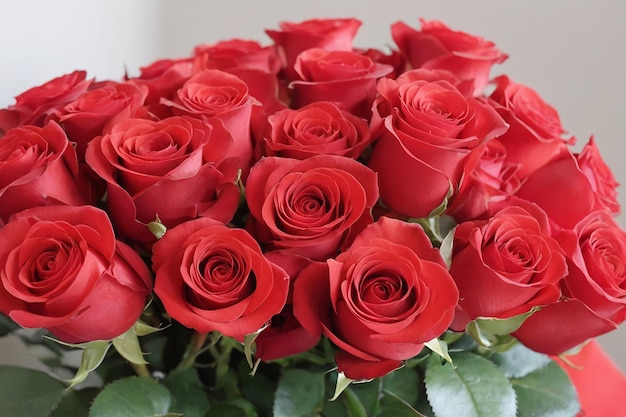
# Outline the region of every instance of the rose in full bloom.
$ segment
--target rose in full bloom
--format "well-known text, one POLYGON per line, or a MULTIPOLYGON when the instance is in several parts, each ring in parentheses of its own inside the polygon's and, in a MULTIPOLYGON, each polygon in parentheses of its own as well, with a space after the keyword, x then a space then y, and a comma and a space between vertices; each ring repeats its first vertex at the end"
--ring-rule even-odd
POLYGON ((210 124, 199 119, 182 116, 175 116, 159 121, 132 119, 115 124, 106 134, 91 141, 86 151, 86 162, 107 184, 107 208, 113 222, 120 234, 135 241, 152 242, 156 239, 145 225, 158 219, 168 228, 199 216, 209 217, 225 222, 229 222, 238 206, 239 191, 235 183, 237 172, 237 159, 224 159, 224 155, 231 150, 232 140, 220 123, 210 124))
POLYGON ((429 239, 420 226, 394 219, 383 217, 359 234, 350 248, 334 259, 312 264, 300 273, 294 285, 294 314, 310 334, 325 335, 340 349, 335 358, 340 372, 352 379, 368 379, 381 376, 399 367, 402 361, 412 357, 421 351, 423 344, 442 334, 450 325, 458 299, 458 292, 438 250, 433 248, 429 239))
POLYGON ((504 319, 529 312, 532 308, 552 304, 560 298, 559 282, 567 273, 566 260, 558 243, 552 236, 548 218, 537 206, 520 201, 519 206, 508 207, 499 211, 488 220, 468 221, 460 224, 455 228, 452 260, 450 272, 458 287, 460 296, 459 306, 453 328, 463 331, 469 321, 479 317, 494 317, 504 319))
POLYGON ((370 119, 372 105, 377 94, 376 87, 376 80, 393 72, 393 67, 372 61, 368 56, 353 51, 329 51, 319 48, 313 48, 304 51, 298 56, 294 68, 302 80, 292 81, 289 86, 293 91, 292 107, 298 108, 308 104, 320 101, 330 101, 336 104, 341 108, 358 116, 370 119))
POLYGON ((598 210, 608 210, 616 214, 621 209, 616 199, 616 189, 618 185, 609 168, 602 159, 592 138, 579 154, 573 154, 568 151, 550 161, 535 171, 524 180, 520 188, 515 194, 516 196, 536 203, 544 209, 553 222, 564 228, 572 228, 588 214, 598 210))
POLYGON ((447 71, 412 70, 405 73, 395 80, 384 78, 378 82, 379 97, 375 103, 372 125, 377 122, 381 127, 381 135, 374 147, 368 165, 379 174, 380 190, 383 203, 395 211, 410 217, 426 217, 443 204, 450 195, 457 191, 462 177, 469 174, 482 154, 482 145, 487 141, 503 133, 507 126, 499 115, 482 100, 466 96, 466 84, 454 84, 455 77, 447 71))
POLYGON ((257 242, 243 229, 230 228, 211 219, 202 218, 186 222, 168 231, 153 247, 153 269, 156 273, 155 290, 169 315, 175 320, 188 327, 200 332, 218 331, 222 334, 240 339, 263 328, 268 321, 284 307, 289 287, 289 280, 286 272, 265 258, 257 242))
POLYGON ((536 351, 556 355, 573 348, 591 338, 613 330, 626 319, 626 234, 607 211, 602 210, 588 215, 572 229, 563 231, 556 236, 567 257, 568 273, 561 283, 564 298, 557 303, 545 307, 530 317, 515 334, 522 343, 536 351))
POLYGON ((462 80, 473 80, 475 94, 479 94, 487 84, 489 79, 489 73, 493 65, 503 62, 509 57, 498 49, 493 42, 459 31, 455 31, 438 21, 427 21, 420 18, 421 30, 416 30, 399 21, 392 26, 392 35, 401 52, 407 59, 413 68, 436 69, 449 70, 462 80))
POLYGON ((553 159, 568 152, 567 144, 573 144, 574 138, 565 140, 561 137, 565 134, 557 111, 547 103, 532 89, 524 85, 512 82, 507 76, 501 76, 494 80, 495 88, 490 97, 489 103, 493 106, 509 125, 509 130, 498 138, 505 146, 507 150, 507 159, 509 163, 519 165, 517 176, 522 180, 534 171, 553 159))
POLYGON ((47 122, 47 118, 53 110, 66 104, 74 100, 80 95, 85 92, 92 82, 92 80, 86 80, 86 71, 75 71, 73 72, 53 79, 39 86, 30 89, 15 97, 16 101, 15 105, 10 106, 6 109, 0 109, 0 137, 11 128, 27 124, 39 126, 44 126, 47 122))
POLYGON ((371 142, 372 137, 366 120, 359 118, 350 113, 340 109, 334 103, 323 101, 317 101, 297 110, 291 109, 285 109, 269 116, 263 139, 259 144, 261 154, 269 156, 279 156, 299 159, 303 159, 320 154, 330 154, 349 157, 354 159, 358 158, 366 147, 371 142))
POLYGON ((112 339, 127 331, 135 322, 142 312, 152 287, 150 271, 139 255, 128 246, 116 240, 111 224, 105 212, 92 206, 50 206, 32 208, 16 214, 0 231, 0 311, 6 314, 23 327, 47 329, 62 341, 73 343, 112 339))
POLYGON ((0 139, 0 218, 6 222, 11 215, 29 207, 59 204, 72 205, 81 205, 87 203, 80 191, 77 155, 65 133, 58 124, 51 122, 44 127, 28 125, 11 129, 0 139))
POLYGON ((147 87, 142 87, 130 82, 119 83, 110 81, 99 84, 79 96, 73 101, 55 111, 54 118, 62 125, 70 140, 75 143, 79 161, 83 160, 87 144, 90 140, 102 134, 105 125, 115 117, 119 117, 124 113, 122 117, 131 118, 141 109, 147 95, 147 87))
POLYGON ((321 260, 335 255, 340 248, 348 244, 355 235, 373 220, 369 212, 379 198, 375 172, 356 161, 348 158, 330 155, 317 155, 302 161, 289 158, 271 157, 263 158, 252 168, 246 184, 246 198, 250 212, 248 228, 267 250, 282 250, 313 259, 321 260))
POLYGON ((293 68, 297 57, 302 51, 313 48, 319 48, 330 50, 351 51, 354 38, 361 24, 359 20, 351 18, 343 19, 312 19, 297 23, 291 22, 280 22, 280 30, 266 30, 267 34, 274 42, 282 58, 288 80, 292 80, 298 78, 293 68))

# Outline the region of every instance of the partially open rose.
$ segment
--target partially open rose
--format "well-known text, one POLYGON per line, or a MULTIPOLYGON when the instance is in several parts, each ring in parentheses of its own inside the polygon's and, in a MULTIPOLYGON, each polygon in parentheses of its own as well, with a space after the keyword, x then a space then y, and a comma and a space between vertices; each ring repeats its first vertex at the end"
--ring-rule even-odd
POLYGON ((230 337, 242 338, 261 329, 271 317, 282 309, 285 303, 289 287, 288 274, 264 257, 258 244, 245 230, 230 228, 211 219, 201 218, 180 225, 168 231, 153 247, 153 269, 156 273, 155 290, 169 315, 181 324, 201 332, 217 331, 230 337))
POLYGON ((557 238, 567 257, 568 273, 561 283, 564 299, 557 303, 543 308, 529 318, 515 334, 525 345, 536 351, 556 355, 573 348, 591 338, 613 330, 626 319, 626 234, 607 211, 600 211, 589 214, 571 230, 565 230, 558 234, 557 238))
POLYGON ((77 156, 65 133, 58 124, 52 122, 43 127, 29 125, 10 129, 0 141, 0 218, 6 222, 11 215, 29 207, 59 204, 80 205, 87 203, 79 190, 79 177, 77 156))
POLYGON ((232 148, 232 140, 220 123, 210 124, 194 118, 175 116, 159 121, 132 119, 114 125, 108 133, 91 141, 87 149, 86 162, 107 184, 107 202, 109 213, 119 233, 135 241, 150 242, 156 240, 145 225, 159 218, 168 228, 185 221, 201 216, 209 217, 225 222, 230 221, 238 205, 239 191, 235 183, 237 165, 231 160, 224 160, 224 155, 232 148))
POLYGON ((335 104, 325 101, 317 101, 297 110, 286 109, 273 114, 268 118, 268 125, 265 130, 262 141, 258 145, 262 154, 270 156, 280 156, 299 159, 303 159, 320 154, 329 154, 349 157, 355 159, 359 157, 372 138, 368 125, 366 121, 338 108, 335 104))
POLYGON ((560 297, 559 281, 568 273, 565 258, 557 241, 551 237, 551 231, 547 216, 536 206, 529 203, 500 210, 488 220, 467 221, 457 226, 455 230, 452 261, 450 272, 456 283, 460 294, 459 307, 455 318, 454 329, 463 331, 468 322, 479 317, 495 317, 504 319, 528 312, 533 308, 555 303, 560 297))
POLYGON ((378 222, 370 225, 356 238, 352 246, 333 260, 313 264, 302 271, 294 285, 294 313, 304 328, 312 334, 324 334, 340 349, 335 358, 340 372, 352 379, 368 379, 382 376, 400 366, 402 361, 411 358, 421 351, 423 344, 437 337, 446 330, 451 322, 458 299, 458 292, 442 258, 420 226, 389 218, 382 217, 378 222))
POLYGON ((377 201, 378 193, 375 173, 357 161, 343 157, 328 155, 317 155, 302 161, 288 158, 270 157, 261 159, 252 169, 246 185, 246 197, 250 211, 249 228, 258 240, 269 250, 285 250, 300 255, 319 260, 334 256, 341 247, 347 245, 356 234, 372 221, 370 210, 377 201))
POLYGON ((33 208, 16 214, 0 231, 0 311, 8 315, 21 326, 32 328, 46 328, 64 342, 77 343, 115 338, 130 328, 140 316, 152 287, 150 272, 140 256, 129 247, 115 239, 111 224, 105 212, 91 206, 50 206, 33 208))

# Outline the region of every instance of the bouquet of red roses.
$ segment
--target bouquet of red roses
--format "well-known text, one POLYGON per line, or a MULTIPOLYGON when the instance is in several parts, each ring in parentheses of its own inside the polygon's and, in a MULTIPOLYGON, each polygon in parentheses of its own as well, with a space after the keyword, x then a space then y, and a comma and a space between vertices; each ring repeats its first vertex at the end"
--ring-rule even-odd
POLYGON ((566 352, 576 351, 586 341, 616 328, 626 317, 626 234, 617 224, 616 182, 592 138, 577 153, 556 112, 534 90, 503 75, 492 79, 491 68, 508 58, 492 42, 425 20, 419 30, 398 22, 391 29, 397 50, 356 49, 352 43, 360 23, 357 19, 322 19, 283 24, 268 32, 272 45, 236 39, 196 47, 190 57, 157 61, 118 81, 88 79, 84 71, 76 71, 19 94, 14 105, 0 111, 0 313, 0 334, 14 333, 36 349, 52 374, 0 365, 0 409, 13 416, 330 416, 575 416, 581 411, 576 391, 569 378, 566 352), (73 351, 81 352, 80 361, 67 359, 73 351))

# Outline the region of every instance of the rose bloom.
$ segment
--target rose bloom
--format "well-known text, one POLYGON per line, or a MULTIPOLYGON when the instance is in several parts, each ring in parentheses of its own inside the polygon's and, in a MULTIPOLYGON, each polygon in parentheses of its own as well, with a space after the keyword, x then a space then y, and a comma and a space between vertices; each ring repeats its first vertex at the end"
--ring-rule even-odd
POLYGON ((507 76, 501 76, 494 79, 495 89, 490 96, 490 103, 509 125, 509 129, 499 139, 505 146, 507 150, 507 159, 509 163, 520 165, 517 174, 520 179, 524 179, 534 171, 558 156, 568 152, 566 144, 573 144, 574 138, 566 140, 562 138, 565 132, 561 124, 559 116, 556 110, 542 99, 534 90, 526 86, 512 82, 507 76))
POLYGON ((223 222, 229 222, 238 206, 239 191, 235 183, 237 172, 237 160, 224 160, 224 156, 232 146, 232 140, 220 123, 210 124, 195 118, 174 116, 160 121, 140 119, 130 119, 114 125, 108 133, 91 141, 86 151, 86 162, 107 184, 107 202, 108 211, 119 233, 132 240, 147 243, 156 240, 145 225, 158 219, 167 227, 172 227, 182 222, 199 216, 210 217, 223 222))
POLYGON ((152 287, 150 272, 140 256, 128 246, 116 240, 111 224, 105 212, 91 206, 49 206, 29 209, 16 214, 0 231, 0 311, 22 326, 32 328, 45 328, 64 342, 75 343, 112 339, 127 331, 136 321, 142 312, 152 287))
POLYGON ((239 78, 231 74, 217 70, 204 70, 190 77, 178 91, 174 101, 164 100, 160 102, 172 106, 173 114, 205 118, 215 118, 221 121, 232 137, 233 143, 224 157, 239 157, 239 168, 247 172, 251 163, 253 150, 250 132, 250 122, 252 106, 256 102, 248 93, 248 86, 239 78))
POLYGON ((393 67, 372 61, 368 56, 353 51, 329 51, 319 48, 312 48, 302 52, 297 58, 294 68, 302 80, 294 81, 288 85, 293 91, 292 107, 298 108, 308 104, 324 100, 333 102, 341 108, 358 116, 370 119, 372 105, 377 94, 376 87, 376 80, 393 72, 393 67))
POLYGON ((474 85, 473 92, 478 95, 488 83, 490 70, 492 66, 503 62, 509 57, 497 49, 493 42, 459 31, 454 31, 438 21, 427 21, 420 18, 421 30, 416 30, 399 21, 392 26, 392 35, 401 52, 407 59, 413 68, 436 69, 443 69, 453 73, 462 80, 472 80, 474 85))
POLYGON ((51 122, 44 127, 24 126, 11 129, 0 139, 0 218, 6 222, 12 214, 31 207, 57 204, 80 205, 87 203, 79 189, 79 177, 77 156, 66 135, 58 124, 51 122))
POLYGON ((245 230, 230 228, 211 219, 201 218, 184 223, 168 231, 153 247, 153 269, 156 273, 155 292, 161 300, 168 314, 175 320, 188 327, 200 332, 218 331, 225 335, 240 339, 263 328, 273 315, 279 312, 284 306, 289 287, 288 274, 264 257, 258 244, 245 230))
POLYGON ((535 205, 519 201, 519 206, 507 207, 497 212, 490 219, 464 222, 457 226, 454 233, 453 252, 450 273, 458 286, 460 297, 459 306, 453 328, 462 331, 470 320, 480 317, 494 317, 504 319, 529 312, 532 308, 557 302, 561 294, 558 282, 568 273, 565 258, 557 241, 551 237, 551 232, 548 217, 535 205))
POLYGON ((15 105, 10 106, 6 109, 0 109, 0 137, 11 128, 23 125, 31 125, 42 126, 47 123, 47 118, 52 111, 74 100, 84 92, 85 92, 92 82, 92 80, 86 80, 86 71, 75 71, 73 72, 53 79, 39 86, 30 89, 15 97, 16 101, 15 105))
POLYGON ((271 157, 263 158, 252 168, 246 184, 246 198, 250 212, 248 230, 269 250, 283 250, 313 259, 321 260, 335 255, 341 247, 347 245, 356 234, 372 221, 370 211, 378 199, 378 192, 375 173, 360 163, 349 158, 327 155, 317 155, 302 161, 288 158, 271 157))
POLYGON ((380 137, 374 146, 368 166, 379 174, 381 196, 384 204, 397 212, 410 217, 427 217, 458 189, 461 179, 473 170, 482 153, 482 145, 487 141, 503 133, 507 126, 499 115, 482 100, 467 96, 467 84, 454 84, 455 76, 445 71, 412 70, 403 74, 396 80, 384 78, 378 82, 380 96, 375 103, 372 125, 375 132, 380 131, 380 137))
POLYGON ((266 30, 267 35, 273 40, 282 58, 288 80, 298 79, 293 67, 297 57, 302 51, 313 48, 319 48, 330 50, 351 51, 354 38, 362 22, 353 18, 343 19, 312 19, 297 23, 291 22, 280 22, 280 30, 266 30))
POLYGON ((277 74, 281 67, 281 62, 275 48, 272 46, 265 47, 255 41, 236 39, 218 42, 212 45, 198 44, 194 49, 194 57, 200 57, 204 63, 203 68, 208 69, 210 68, 227 71, 233 68, 244 68, 257 70, 269 73, 277 74))
POLYGON ((567 257, 568 273, 562 282, 563 299, 557 303, 545 307, 528 318, 514 334, 523 344, 536 351, 553 355, 557 355, 575 347, 589 339, 613 330, 626 319, 626 234, 607 211, 597 211, 589 214, 570 230, 564 230, 556 236, 567 257))
POLYGON ((83 93, 71 102, 54 112, 54 117, 63 127, 71 141, 76 143, 76 148, 79 160, 84 160, 84 154, 88 142, 95 137, 101 135, 106 124, 116 116, 130 118, 140 111, 147 95, 147 87, 142 88, 134 83, 126 82, 121 83, 110 81, 93 85, 91 89, 83 93))
POLYGON ((602 159, 592 138, 579 154, 571 154, 568 150, 558 157, 553 159, 535 171, 524 180, 520 188, 515 194, 518 197, 534 202, 544 209, 553 222, 564 228, 572 228, 580 221, 591 212, 605 209, 615 213, 619 213, 620 207, 616 199, 616 188, 618 184, 609 168, 602 159))
POLYGON ((291 109, 286 109, 273 114, 268 118, 268 125, 259 146, 263 155, 303 159, 320 154, 331 154, 357 159, 373 138, 366 121, 338 108, 334 103, 323 101, 318 101, 297 110, 291 109))
POLYGON ((382 217, 357 236, 350 248, 335 259, 313 264, 302 271, 294 284, 294 313, 303 326, 313 335, 325 334, 339 349, 335 357, 339 370, 349 378, 358 380, 379 377, 401 366, 401 362, 418 354, 425 343, 441 335, 451 322, 458 299, 458 292, 438 250, 433 247, 421 226, 394 219, 382 217))
POLYGON ((491 139, 482 148, 482 152, 475 167, 461 183, 458 193, 453 196, 445 212, 454 218, 457 223, 479 219, 488 217, 489 206, 493 202, 501 201, 513 195, 519 190, 521 183, 516 174, 520 166, 508 162, 506 156, 506 147, 497 139, 491 139))

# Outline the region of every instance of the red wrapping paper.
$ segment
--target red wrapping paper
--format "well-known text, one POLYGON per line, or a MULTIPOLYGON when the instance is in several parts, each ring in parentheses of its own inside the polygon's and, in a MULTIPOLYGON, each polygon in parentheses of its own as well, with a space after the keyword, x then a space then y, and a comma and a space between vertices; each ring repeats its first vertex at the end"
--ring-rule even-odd
POLYGON ((626 377, 618 368, 612 360, 602 349, 596 341, 592 340, 576 355, 566 357, 572 365, 559 361, 562 367, 570 377, 578 392, 582 410, 578 417, 621 417, 626 416, 626 377))

